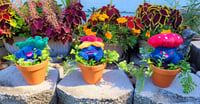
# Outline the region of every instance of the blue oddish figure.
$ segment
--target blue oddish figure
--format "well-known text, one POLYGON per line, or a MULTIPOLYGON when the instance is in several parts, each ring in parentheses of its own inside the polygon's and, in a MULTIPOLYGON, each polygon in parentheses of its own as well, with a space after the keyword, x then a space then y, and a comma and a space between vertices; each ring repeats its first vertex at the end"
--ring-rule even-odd
POLYGON ((23 58, 26 62, 28 59, 32 59, 34 58, 34 54, 38 56, 36 57, 41 56, 41 50, 42 50, 47 46, 48 42, 48 38, 46 37, 42 39, 42 37, 38 36, 37 36, 34 38, 31 37, 29 38, 25 41, 21 42, 17 42, 15 45, 20 49, 20 51, 15 53, 16 58, 18 59, 23 58))
POLYGON ((92 45, 86 48, 84 48, 79 52, 79 56, 83 57, 83 59, 88 60, 93 59, 97 61, 99 61, 103 56, 103 51, 101 47, 97 47, 92 45))
POLYGON ((37 56, 41 56, 41 50, 40 49, 36 49, 36 47, 34 46, 29 45, 24 47, 20 50, 20 51, 15 53, 15 55, 17 59, 24 58, 25 62, 27 59, 33 59, 34 55, 34 52, 37 56))
POLYGON ((176 65, 179 61, 179 60, 183 59, 183 55, 179 53, 178 53, 176 48, 172 48, 162 47, 156 47, 154 51, 150 53, 150 57, 152 57, 156 59, 160 59, 161 61, 164 61, 170 63, 172 63, 176 65), (161 59, 161 57, 163 57, 164 54, 164 59, 162 60, 161 59))
POLYGON ((179 53, 178 54, 177 48, 179 45, 183 43, 183 39, 178 35, 174 33, 162 33, 164 34, 159 34, 155 35, 148 39, 148 44, 152 46, 153 47, 155 47, 155 50, 154 51, 150 53, 150 57, 153 58, 157 59, 155 60, 159 60, 169 63, 178 64, 179 60, 182 60, 183 59, 183 55, 179 53), (164 56, 164 59, 161 58, 164 56))

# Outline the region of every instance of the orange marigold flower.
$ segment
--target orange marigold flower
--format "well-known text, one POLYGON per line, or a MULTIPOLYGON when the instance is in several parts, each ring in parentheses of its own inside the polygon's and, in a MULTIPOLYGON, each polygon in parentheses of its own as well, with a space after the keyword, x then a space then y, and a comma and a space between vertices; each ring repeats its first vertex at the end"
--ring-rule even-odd
POLYGON ((147 31, 145 35, 145 37, 150 37, 150 31, 147 31))
POLYGON ((161 33, 161 34, 166 33, 171 33, 171 30, 170 29, 166 30, 163 29, 161 33))
POLYGON ((83 26, 83 32, 85 32, 87 28, 87 25, 83 26))
POLYGON ((121 17, 117 18, 117 20, 118 24, 127 22, 127 19, 124 17, 121 17))
POLYGON ((101 14, 100 16, 99 14, 99 19, 100 21, 104 21, 110 17, 106 14, 101 14))
POLYGON ((92 32, 92 30, 91 29, 87 29, 86 28, 85 33, 87 36, 90 35, 95 35, 96 37, 96 32, 92 32))
POLYGON ((91 21, 98 21, 98 18, 100 14, 100 12, 96 13, 93 14, 91 19, 93 20, 91 21))
POLYGON ((133 28, 132 31, 133 34, 140 34, 142 32, 140 31, 142 30, 133 28))
POLYGON ((112 37, 112 36, 111 32, 107 31, 105 35, 107 39, 111 39, 112 37))

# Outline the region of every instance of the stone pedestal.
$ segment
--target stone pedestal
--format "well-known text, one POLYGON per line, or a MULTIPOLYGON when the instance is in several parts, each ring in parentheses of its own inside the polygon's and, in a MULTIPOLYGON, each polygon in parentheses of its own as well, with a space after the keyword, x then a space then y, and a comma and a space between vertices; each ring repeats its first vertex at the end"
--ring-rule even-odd
POLYGON ((134 104, 200 104, 200 77, 196 76, 196 75, 191 73, 191 74, 193 81, 198 85, 196 86, 194 91, 188 94, 185 94, 181 91, 183 91, 183 89, 180 83, 180 80, 182 80, 178 78, 178 74, 176 78, 170 86, 171 87, 165 88, 160 88, 154 85, 151 79, 152 78, 146 78, 146 79, 143 90, 138 94, 137 92, 137 88, 136 88, 134 96, 134 104))
POLYGON ((200 69, 200 41, 192 41, 191 44, 192 44, 190 54, 190 59, 191 63, 195 64, 195 65, 198 69, 199 71, 200 69))
POLYGON ((20 71, 15 67, 17 66, 11 66, 1 71, 0 72, 0 104, 56 104, 57 102, 57 100, 55 90, 58 78, 58 70, 54 69, 50 69, 48 77, 46 77, 45 81, 40 84, 36 85, 29 85, 25 80, 23 76, 20 71))
POLYGON ((132 104, 134 89, 131 83, 128 78, 123 71, 119 70, 104 70, 104 72, 101 81, 97 84, 91 85, 86 83, 84 80, 81 72, 80 69, 75 69, 77 70, 73 70, 72 74, 69 76, 67 76, 61 80, 57 86, 58 102, 60 104, 109 104, 132 104))

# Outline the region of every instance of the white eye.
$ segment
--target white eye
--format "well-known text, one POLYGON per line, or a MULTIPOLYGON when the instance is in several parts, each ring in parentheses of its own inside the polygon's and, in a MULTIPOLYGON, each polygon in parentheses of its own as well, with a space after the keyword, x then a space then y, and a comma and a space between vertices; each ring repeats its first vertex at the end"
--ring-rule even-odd
POLYGON ((165 39, 168 39, 168 37, 165 37, 165 39))

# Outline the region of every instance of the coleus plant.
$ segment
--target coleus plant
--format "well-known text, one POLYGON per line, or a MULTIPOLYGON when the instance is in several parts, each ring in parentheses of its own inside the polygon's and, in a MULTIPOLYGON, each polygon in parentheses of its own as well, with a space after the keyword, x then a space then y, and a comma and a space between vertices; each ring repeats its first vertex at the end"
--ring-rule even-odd
POLYGON ((139 5, 139 6, 136 11, 136 15, 141 21, 145 28, 145 30, 150 30, 157 31, 157 28, 160 27, 165 26, 169 26, 172 31, 176 33, 181 33, 182 29, 184 29, 187 27, 181 25, 183 21, 183 18, 179 10, 175 9, 165 6, 158 5, 154 5, 146 3, 143 3, 143 5, 139 5))
POLYGON ((86 22, 86 15, 84 11, 81 9, 83 9, 83 5, 80 4, 82 3, 75 1, 77 2, 73 2, 73 0, 72 1, 71 5, 70 5, 65 9, 64 10, 62 14, 64 18, 63 17, 62 21, 64 25, 65 26, 71 29, 71 31, 74 31, 76 27, 78 27, 81 23, 82 25, 82 20, 86 22))
POLYGON ((12 15, 11 11, 11 7, 10 2, 3 3, 1 0, 0 5, 0 38, 9 37, 10 37, 10 26, 11 28, 10 22, 12 18, 13 15, 12 15))
POLYGON ((27 7, 22 11, 21 9, 21 11, 17 8, 15 8, 19 15, 24 18, 29 25, 31 29, 31 34, 34 36, 41 35, 39 36, 46 37, 46 36, 56 41, 62 41, 63 44, 66 44, 67 41, 71 42, 72 40, 72 38, 71 38, 74 26, 72 26, 73 24, 77 25, 81 24, 80 19, 80 15, 78 10, 79 6, 82 10, 82 6, 81 4, 79 5, 77 4, 69 6, 69 8, 71 7, 73 8, 69 10, 72 11, 72 9, 75 9, 74 13, 77 13, 77 15, 68 19, 70 19, 69 21, 65 21, 66 13, 64 9, 62 13, 60 10, 61 10, 60 5, 57 5, 57 2, 53 0, 43 0, 34 1, 28 0, 28 2, 25 2, 23 5, 27 7), (66 22, 70 22, 72 24, 64 23, 66 22), (26 13, 24 16, 23 13, 26 13), (80 20, 79 22, 76 21, 80 20))

